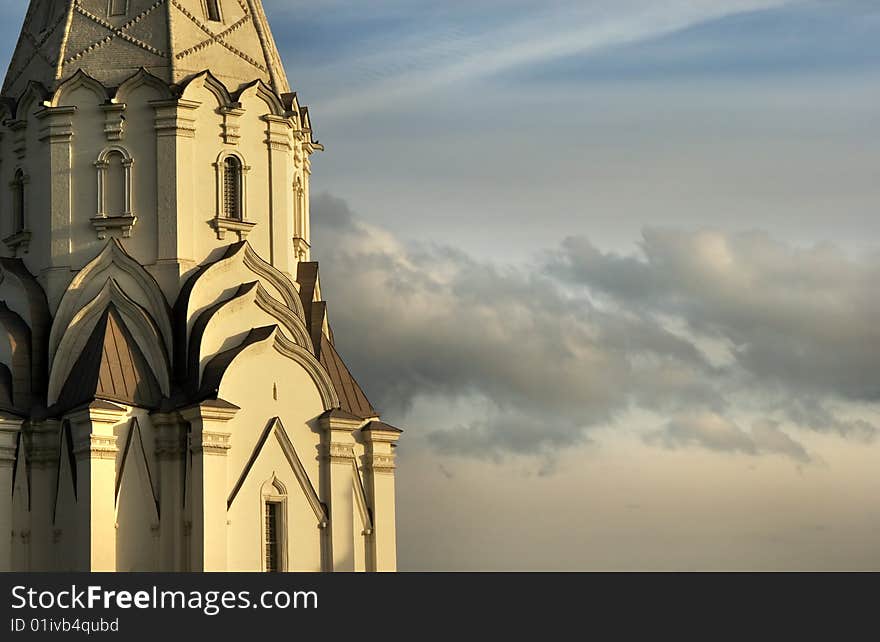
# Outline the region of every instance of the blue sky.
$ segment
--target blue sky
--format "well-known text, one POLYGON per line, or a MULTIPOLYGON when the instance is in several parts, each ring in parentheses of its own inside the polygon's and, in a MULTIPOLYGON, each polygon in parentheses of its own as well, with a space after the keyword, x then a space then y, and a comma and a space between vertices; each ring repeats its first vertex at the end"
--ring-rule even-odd
MULTIPOLYGON (((880 4, 864 0, 602 0, 586 1, 264 0, 292 84, 310 108, 317 135, 328 150, 313 159, 312 208, 315 249, 338 345, 386 419, 407 429, 399 452, 399 559, 403 569, 880 569, 877 386, 880 355, 876 285, 880 280, 880 4)), ((0 3, 6 58, 24 10, 22 2, 0 3)))

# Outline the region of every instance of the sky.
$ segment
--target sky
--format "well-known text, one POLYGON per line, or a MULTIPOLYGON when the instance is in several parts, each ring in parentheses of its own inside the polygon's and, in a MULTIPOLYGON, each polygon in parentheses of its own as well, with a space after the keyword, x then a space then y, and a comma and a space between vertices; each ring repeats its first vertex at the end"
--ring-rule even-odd
MULTIPOLYGON (((880 300, 874 292, 880 277, 880 4, 866 0, 544 0, 263 0, 291 83, 310 110, 316 136, 327 150, 313 158, 312 239, 338 348, 386 420, 405 429, 398 451, 398 541, 400 570, 880 570, 880 411, 880 300)), ((2 59, 8 59, 25 3, 0 2, 2 59)))

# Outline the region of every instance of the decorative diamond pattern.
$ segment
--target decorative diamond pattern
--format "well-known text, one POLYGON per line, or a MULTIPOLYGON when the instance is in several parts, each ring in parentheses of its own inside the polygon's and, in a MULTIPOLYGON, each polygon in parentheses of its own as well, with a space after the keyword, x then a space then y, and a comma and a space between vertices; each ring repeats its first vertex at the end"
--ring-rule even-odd
POLYGON ((196 45, 180 52, 175 55, 175 59, 181 59, 215 45, 221 46, 266 74, 268 69, 261 63, 229 43, 227 39, 230 35, 252 21, 252 16, 246 4, 238 0, 244 14, 243 17, 221 32, 217 33, 176 0, 171 0, 173 6, 209 37, 196 45))
POLYGON ((160 50, 150 44, 139 39, 130 34, 129 30, 157 9, 165 5, 167 0, 159 0, 135 17, 120 27, 116 27, 108 21, 90 12, 83 7, 79 0, 76 1, 75 9, 78 13, 104 28, 110 32, 107 36, 66 58, 64 62, 68 64, 95 50, 112 42, 115 38, 119 38, 137 46, 159 57, 168 58, 168 53, 160 50))

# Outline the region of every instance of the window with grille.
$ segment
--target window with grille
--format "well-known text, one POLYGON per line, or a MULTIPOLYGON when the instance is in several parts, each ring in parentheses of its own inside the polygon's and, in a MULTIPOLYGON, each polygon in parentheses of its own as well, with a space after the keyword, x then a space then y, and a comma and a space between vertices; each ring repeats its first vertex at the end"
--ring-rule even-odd
POLYGON ((223 169, 223 213, 226 218, 235 219, 242 219, 242 165, 238 158, 230 156, 224 160, 223 169))
POLYGON ((14 177, 13 186, 13 233, 19 233, 25 229, 25 178, 22 170, 17 170, 14 177))
POLYGON ((109 16, 123 16, 127 14, 128 8, 128 0, 110 0, 109 11, 109 16))
POLYGON ((220 11, 219 0, 207 0, 206 4, 207 6, 207 16, 209 21, 221 22, 221 13, 220 11))
POLYGON ((281 518, 281 508, 282 506, 280 502, 265 502, 265 566, 266 572, 281 572, 281 541, 282 533, 280 532, 281 518))

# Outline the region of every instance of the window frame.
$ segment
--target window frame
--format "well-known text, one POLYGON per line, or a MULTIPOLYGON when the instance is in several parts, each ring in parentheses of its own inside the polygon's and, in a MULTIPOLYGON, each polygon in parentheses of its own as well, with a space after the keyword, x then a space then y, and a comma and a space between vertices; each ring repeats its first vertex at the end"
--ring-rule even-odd
POLYGON ((9 182, 10 204, 9 218, 10 234, 2 240, 14 257, 28 252, 31 234, 28 228, 29 218, 28 214, 29 200, 27 190, 30 177, 24 167, 17 166, 13 174, 13 179, 9 182))
POLYGON ((244 240, 256 224, 248 219, 248 190, 247 179, 251 168, 241 154, 234 150, 225 150, 219 154, 214 164, 216 191, 215 202, 215 214, 209 225, 214 228, 219 240, 224 240, 227 232, 236 233, 239 241, 244 240), (239 164, 240 178, 238 182, 239 194, 239 218, 233 218, 226 216, 225 197, 225 175, 226 161, 230 156, 234 157, 239 164))
POLYGON ((20 167, 15 170, 12 182, 10 184, 12 197, 11 220, 11 231, 12 235, 17 235, 27 230, 27 198, 26 187, 29 181, 27 174, 20 167))
POLYGON ((206 20, 209 22, 216 22, 223 23, 223 12, 220 0, 203 0, 203 4, 205 13, 206 20), (216 17, 212 17, 213 13, 216 17))
POLYGON ((262 485, 260 497, 260 555, 262 572, 287 572, 289 568, 288 563, 289 533, 288 508, 288 495, 285 485, 274 475, 262 485), (266 519, 267 507, 270 503, 277 505, 276 544, 278 552, 278 570, 270 571, 267 567, 267 542, 266 519))
POLYGON ((222 168, 222 209, 224 218, 240 221, 244 220, 243 187, 243 165, 240 158, 233 154, 229 154, 223 159, 222 168), (229 176, 231 167, 234 174, 232 184, 230 184, 229 176), (229 189, 234 189, 235 193, 234 198, 230 198, 229 189), (232 211, 230 212, 230 201, 232 201, 232 211))
POLYGON ((114 17, 127 16, 129 11, 130 6, 129 0, 108 0, 108 6, 107 13, 108 17, 114 17), (120 2, 121 1, 122 5, 121 12, 118 6, 114 11, 114 5, 120 2))

